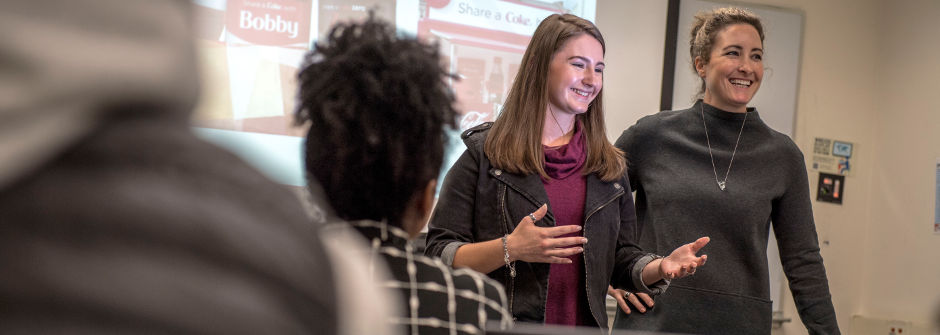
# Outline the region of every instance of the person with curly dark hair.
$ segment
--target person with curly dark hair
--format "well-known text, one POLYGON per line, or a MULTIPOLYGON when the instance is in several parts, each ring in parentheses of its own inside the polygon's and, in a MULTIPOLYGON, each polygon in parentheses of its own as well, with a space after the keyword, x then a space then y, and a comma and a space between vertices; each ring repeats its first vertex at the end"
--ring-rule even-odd
POLYGON ((362 23, 341 23, 333 27, 326 38, 315 44, 298 76, 300 86, 299 105, 295 115, 297 124, 309 124, 305 147, 306 171, 309 179, 320 186, 310 188, 314 199, 320 201, 331 228, 353 226, 372 246, 372 254, 382 256, 372 261, 387 263, 393 278, 382 286, 400 289, 405 298, 405 316, 391 320, 393 324, 408 327, 412 333, 481 333, 488 320, 498 320, 501 327, 508 327, 512 323, 502 285, 472 270, 452 270, 438 259, 415 254, 412 240, 420 233, 430 213, 443 158, 446 139, 445 130, 456 128, 455 98, 446 82, 454 77, 445 70, 437 46, 406 37, 397 36, 393 27, 371 15, 362 23))

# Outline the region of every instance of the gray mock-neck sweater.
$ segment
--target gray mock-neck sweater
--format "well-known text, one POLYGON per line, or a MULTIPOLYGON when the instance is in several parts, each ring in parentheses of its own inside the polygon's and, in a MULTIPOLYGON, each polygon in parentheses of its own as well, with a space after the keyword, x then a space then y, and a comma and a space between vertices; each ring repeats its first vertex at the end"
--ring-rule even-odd
POLYGON ((711 236, 711 242, 701 251, 709 257, 706 265, 691 277, 675 280, 668 291, 657 298, 655 308, 644 315, 637 313, 628 316, 619 311, 614 327, 698 333, 715 333, 770 334, 772 317, 766 249, 771 226, 777 237, 782 263, 802 320, 812 334, 839 334, 817 238, 809 193, 807 176, 802 153, 790 138, 768 127, 754 109, 749 109, 745 120, 745 114, 723 111, 699 101, 689 109, 657 113, 643 118, 621 135, 615 145, 625 151, 632 188, 636 191, 636 210, 642 233, 640 240, 644 250, 665 255, 675 248, 704 236, 711 236), (740 131, 740 138, 724 191, 720 190, 715 178, 723 181, 740 131), (713 169, 703 123, 703 113, 714 158, 713 169))

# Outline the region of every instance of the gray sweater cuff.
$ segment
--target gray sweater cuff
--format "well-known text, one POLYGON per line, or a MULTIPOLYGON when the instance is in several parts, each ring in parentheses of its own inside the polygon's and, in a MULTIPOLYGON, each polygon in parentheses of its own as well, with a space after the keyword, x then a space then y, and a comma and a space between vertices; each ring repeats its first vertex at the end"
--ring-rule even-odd
POLYGON ((458 248, 463 245, 469 244, 465 242, 452 242, 447 244, 443 250, 441 254, 441 261, 448 266, 453 267, 454 259, 458 248))
POLYGON ((634 284, 638 291, 644 293, 651 295, 658 295, 665 292, 669 285, 670 281, 665 279, 659 281, 648 286, 643 283, 642 276, 643 269, 651 262, 657 259, 665 258, 661 256, 653 254, 648 254, 643 256, 637 260, 632 270, 631 276, 634 284))

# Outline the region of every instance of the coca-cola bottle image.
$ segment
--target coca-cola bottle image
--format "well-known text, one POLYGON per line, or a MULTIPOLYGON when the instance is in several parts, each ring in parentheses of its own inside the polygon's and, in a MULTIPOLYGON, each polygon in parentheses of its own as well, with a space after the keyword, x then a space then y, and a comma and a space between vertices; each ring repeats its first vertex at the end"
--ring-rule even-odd
POLYGON ((493 64, 486 84, 487 94, 487 103, 502 105, 503 101, 504 81, 504 77, 502 69, 502 61, 501 57, 494 57, 493 64))

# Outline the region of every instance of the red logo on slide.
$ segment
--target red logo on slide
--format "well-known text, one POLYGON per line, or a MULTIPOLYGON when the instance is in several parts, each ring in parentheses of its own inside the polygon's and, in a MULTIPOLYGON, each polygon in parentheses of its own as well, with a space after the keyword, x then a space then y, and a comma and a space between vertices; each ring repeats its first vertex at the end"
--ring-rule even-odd
POLYGON ((428 7, 429 6, 433 8, 440 9, 446 7, 450 2, 450 0, 427 0, 428 7))
POLYGON ((229 33, 249 43, 263 45, 278 46, 305 45, 309 40, 311 9, 311 1, 297 0, 232 0, 227 3, 226 14, 226 28, 229 33))

